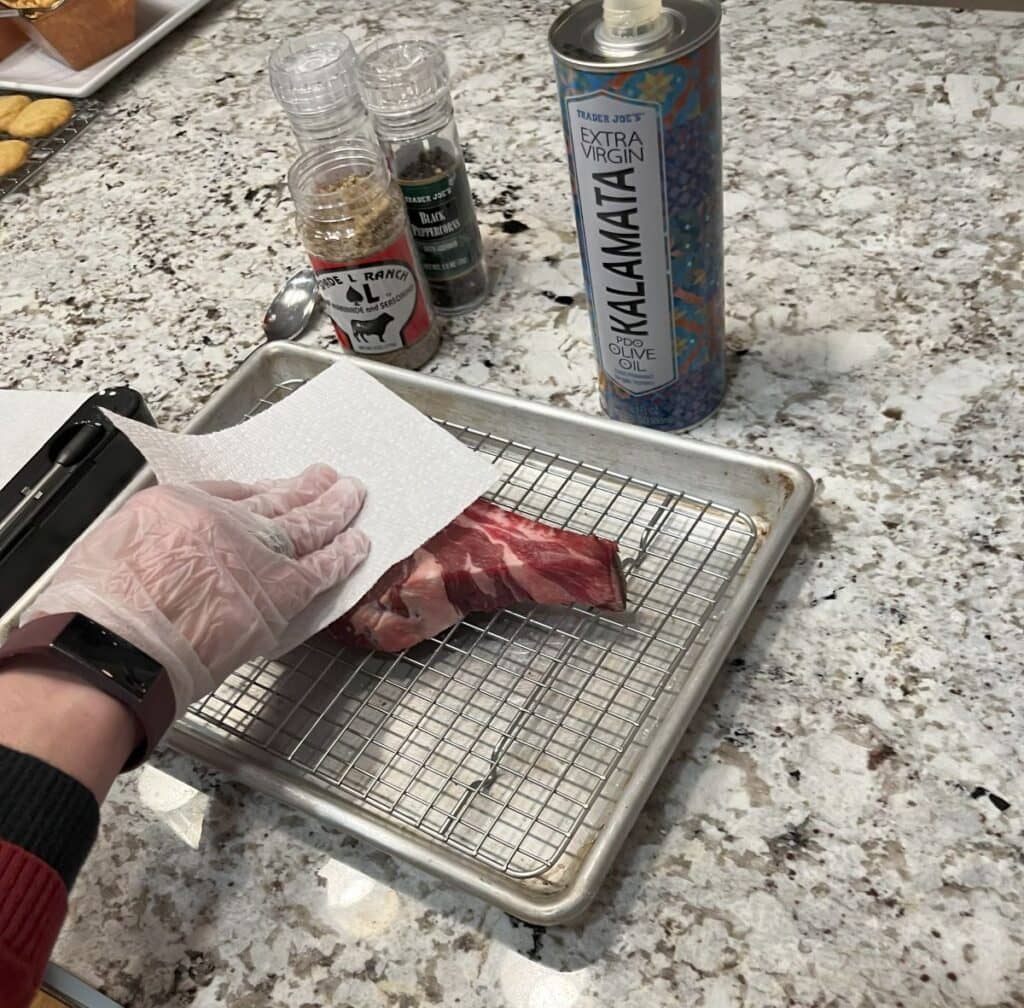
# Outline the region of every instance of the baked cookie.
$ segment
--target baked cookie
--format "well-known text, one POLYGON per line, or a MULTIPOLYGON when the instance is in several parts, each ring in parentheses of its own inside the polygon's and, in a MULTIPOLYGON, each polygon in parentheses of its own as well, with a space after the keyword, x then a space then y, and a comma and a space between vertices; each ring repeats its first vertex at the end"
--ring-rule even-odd
POLYGON ((24 95, 16 94, 0 96, 0 131, 6 131, 9 124, 21 111, 31 103, 31 99, 24 95))
POLYGON ((30 145, 20 140, 5 140, 0 142, 0 176, 5 176, 14 173, 24 164, 28 157, 30 150, 30 145))
POLYGON ((71 102, 61 98, 49 98, 33 101, 14 117, 7 127, 7 132, 13 136, 27 138, 38 138, 48 136, 68 122, 73 114, 74 108, 71 102))

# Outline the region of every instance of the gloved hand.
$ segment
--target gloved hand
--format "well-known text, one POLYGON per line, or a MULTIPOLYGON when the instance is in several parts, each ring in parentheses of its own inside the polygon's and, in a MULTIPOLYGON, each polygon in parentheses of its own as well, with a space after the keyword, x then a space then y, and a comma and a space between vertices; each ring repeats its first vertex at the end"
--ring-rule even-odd
POLYGON ((23 623, 44 615, 76 611, 100 623, 161 663, 171 678, 180 717, 188 705, 212 691, 237 667, 258 656, 274 657, 284 628, 316 595, 346 579, 369 553, 369 543, 362 531, 347 528, 364 503, 365 489, 356 479, 342 478, 327 465, 314 465, 295 478, 248 485, 230 482, 159 486, 142 491, 72 547, 56 575, 23 617, 23 623))

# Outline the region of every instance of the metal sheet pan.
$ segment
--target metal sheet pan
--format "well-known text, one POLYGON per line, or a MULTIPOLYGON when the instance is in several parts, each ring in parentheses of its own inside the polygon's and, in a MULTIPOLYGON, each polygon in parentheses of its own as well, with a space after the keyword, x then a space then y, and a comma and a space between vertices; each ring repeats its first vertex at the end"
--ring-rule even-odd
MULTIPOLYGON (((631 604, 621 617, 582 609, 521 606, 494 614, 476 616, 397 657, 351 651, 322 634, 277 662, 257 661, 240 670, 171 730, 170 744, 270 795, 340 827, 532 923, 567 922, 585 910, 812 500, 813 484, 805 470, 789 463, 585 416, 368 362, 364 369, 469 445, 492 456, 506 476, 490 495, 496 502, 552 524, 618 540, 631 604)), ((291 392, 336 359, 326 351, 279 343, 256 350, 187 427, 201 434, 238 423, 291 392)))

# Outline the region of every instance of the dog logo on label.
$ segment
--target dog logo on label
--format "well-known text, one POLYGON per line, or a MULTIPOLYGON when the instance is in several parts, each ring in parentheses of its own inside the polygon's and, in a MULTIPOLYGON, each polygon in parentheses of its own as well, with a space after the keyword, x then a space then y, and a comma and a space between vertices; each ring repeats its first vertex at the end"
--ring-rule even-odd
POLYGON ((360 353, 377 354, 401 349, 405 344, 402 332, 415 311, 417 293, 415 277, 410 267, 402 262, 376 262, 354 267, 318 271, 318 281, 327 312, 331 318, 350 340, 353 349, 360 353))

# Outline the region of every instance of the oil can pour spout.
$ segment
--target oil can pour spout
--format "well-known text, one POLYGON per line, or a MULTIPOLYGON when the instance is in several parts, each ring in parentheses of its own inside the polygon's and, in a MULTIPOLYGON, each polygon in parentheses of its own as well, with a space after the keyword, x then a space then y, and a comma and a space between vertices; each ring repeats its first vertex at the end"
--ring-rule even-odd
POLYGON ((597 38, 600 43, 613 47, 619 45, 649 41, 666 33, 669 26, 660 0, 603 0, 602 20, 597 29, 597 38))

